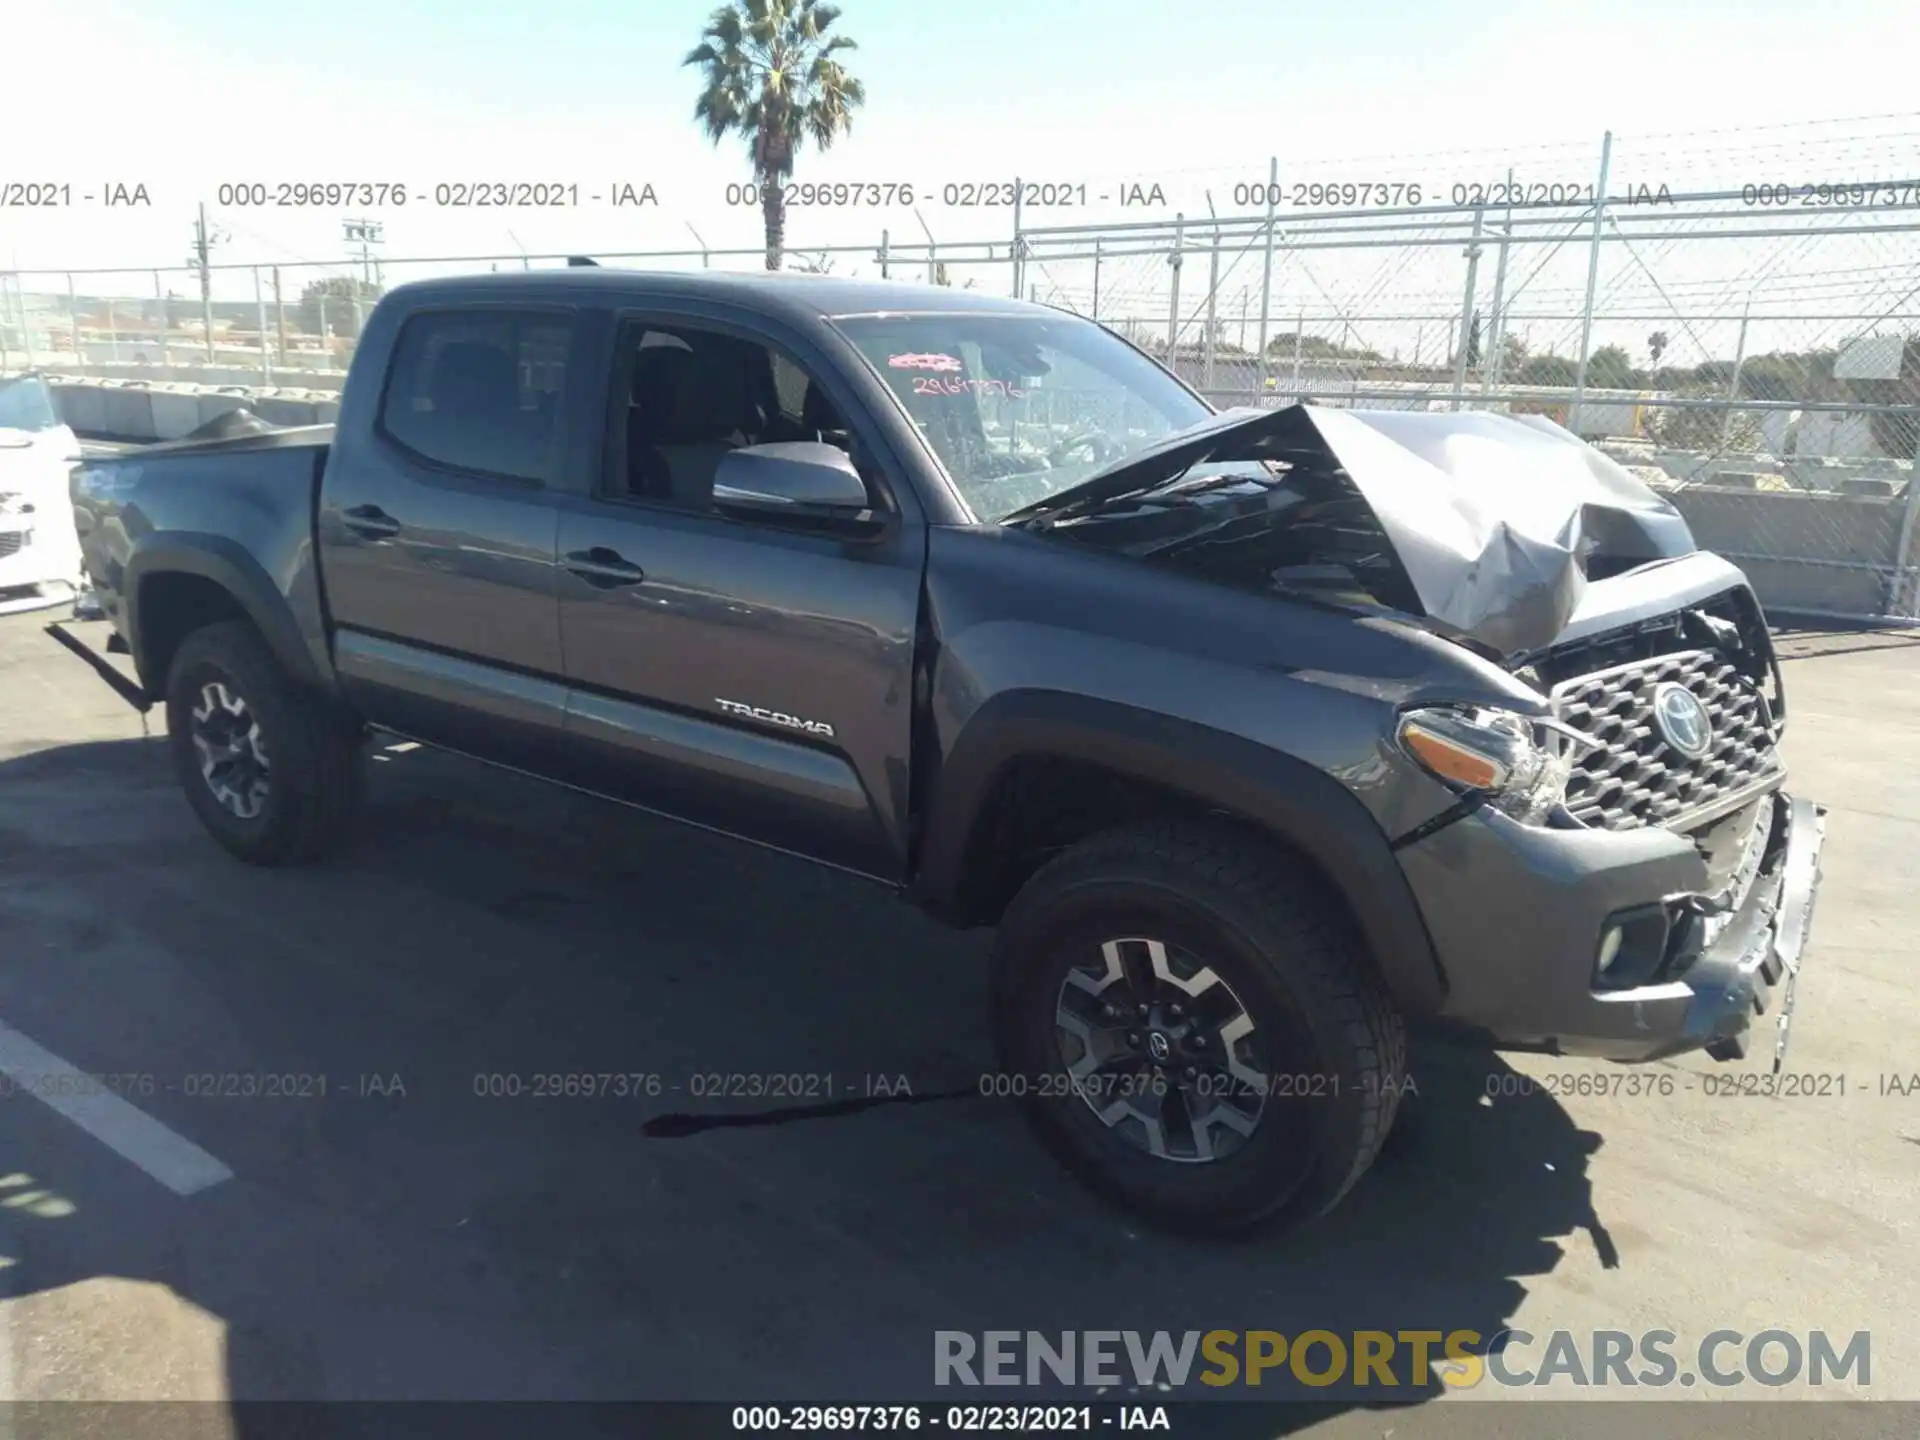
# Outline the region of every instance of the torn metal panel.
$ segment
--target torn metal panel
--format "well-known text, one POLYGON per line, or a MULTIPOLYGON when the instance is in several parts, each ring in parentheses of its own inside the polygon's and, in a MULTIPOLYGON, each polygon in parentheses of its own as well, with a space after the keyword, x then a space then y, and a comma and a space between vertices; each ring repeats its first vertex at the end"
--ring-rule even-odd
POLYGON ((1370 508, 1409 581, 1421 613, 1438 624, 1509 655, 1547 645, 1559 636, 1580 605, 1591 569, 1604 576, 1652 561, 1692 554, 1697 548, 1680 513, 1611 459, 1543 416, 1512 417, 1492 413, 1348 410, 1296 405, 1273 411, 1234 411, 1209 418, 1008 519, 1027 520, 1144 494, 1200 466, 1267 460, 1336 472, 1348 480, 1370 508))
POLYGON ((1428 615, 1508 654, 1549 644, 1561 633, 1583 599, 1589 567, 1603 561, 1609 570, 1694 552, 1693 537, 1678 511, 1604 454, 1543 417, 1513 417, 1481 412, 1439 413, 1335 410, 1299 406, 1380 520, 1428 615))

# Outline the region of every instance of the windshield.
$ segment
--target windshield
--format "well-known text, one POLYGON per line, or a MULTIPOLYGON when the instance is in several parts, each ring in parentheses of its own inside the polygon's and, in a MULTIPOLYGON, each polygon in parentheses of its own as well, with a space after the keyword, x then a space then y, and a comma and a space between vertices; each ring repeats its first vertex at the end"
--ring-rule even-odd
POLYGON ((37 374, 8 378, 0 377, 0 429, 39 431, 53 429, 60 424, 46 383, 37 374))
POLYGON ((886 380, 980 521, 996 522, 1021 508, 1046 499, 1212 414, 1206 405, 1143 354, 1091 322, 1072 316, 1001 315, 948 312, 842 318, 835 323, 886 380))

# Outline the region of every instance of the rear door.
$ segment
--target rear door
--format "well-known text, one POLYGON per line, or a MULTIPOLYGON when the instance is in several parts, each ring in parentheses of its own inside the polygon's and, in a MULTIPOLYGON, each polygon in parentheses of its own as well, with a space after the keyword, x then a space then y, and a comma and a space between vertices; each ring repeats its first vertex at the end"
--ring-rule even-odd
POLYGON ((604 460, 590 487, 560 502, 557 589, 570 695, 568 725, 595 788, 686 820, 888 880, 904 874, 915 633, 925 552, 925 527, 909 489, 886 476, 855 400, 826 359, 800 335, 767 333, 745 319, 719 320, 669 313, 620 316, 608 357, 604 460), (758 442, 823 437, 852 451, 886 524, 875 534, 857 539, 722 515, 712 505, 713 473, 727 450, 758 442))
MULTIPOLYGON (((337 668, 364 713, 380 724, 467 752, 545 772, 559 759, 565 694, 555 578, 555 484, 570 462, 567 384, 583 330, 571 310, 497 304, 450 304, 402 316, 381 393, 350 425, 344 415, 325 477, 318 528, 337 668)), ((380 345, 384 337, 369 332, 362 344, 380 345)))

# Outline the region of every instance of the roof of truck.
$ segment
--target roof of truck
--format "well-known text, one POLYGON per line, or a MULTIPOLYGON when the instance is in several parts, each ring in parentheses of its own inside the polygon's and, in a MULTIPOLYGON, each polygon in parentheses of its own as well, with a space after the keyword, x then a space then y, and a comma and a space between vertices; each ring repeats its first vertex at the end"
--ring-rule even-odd
POLYGON ((390 292, 416 300, 519 296, 536 297, 571 291, 722 301, 796 319, 819 319, 855 315, 941 311, 1058 315, 1054 308, 977 290, 957 289, 902 281, 862 279, 791 272, 649 271, 593 266, 454 276, 410 282, 390 292))

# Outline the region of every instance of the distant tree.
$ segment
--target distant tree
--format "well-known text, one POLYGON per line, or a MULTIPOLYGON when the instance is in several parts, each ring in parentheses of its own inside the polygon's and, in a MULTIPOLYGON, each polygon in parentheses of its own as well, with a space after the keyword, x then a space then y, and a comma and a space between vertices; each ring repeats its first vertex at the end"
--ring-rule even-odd
POLYGON ((1468 369, 1477 369, 1481 360, 1482 338, 1482 318, 1476 310, 1472 316, 1466 348, 1466 365, 1468 369))
POLYGON ((1588 364, 1587 382, 1591 387, 1603 389, 1619 389, 1632 388, 1637 384, 1639 376, 1627 351, 1619 345, 1605 345, 1591 353, 1588 364))
POLYGON ((1658 368, 1662 357, 1669 345, 1669 337, 1665 331, 1654 331, 1647 337, 1647 345, 1650 356, 1650 365, 1658 368))
POLYGON ((823 152, 851 126, 852 112, 865 102, 865 88, 835 56, 858 47, 850 37, 825 35, 841 13, 836 6, 811 0, 734 0, 711 13, 701 42, 681 62, 702 70, 704 84, 693 113, 715 145, 731 133, 744 137, 762 206, 767 270, 779 270, 784 250, 785 199, 783 187, 793 174, 795 157, 809 138, 823 152))
MULTIPOLYGON (((1774 352, 1748 358, 1740 368, 1740 394, 1742 398, 1813 401, 1843 398, 1843 387, 1834 380, 1833 369, 1837 354, 1831 349, 1805 352, 1774 352)), ((1716 377, 1723 385, 1731 382, 1732 365, 1728 362, 1721 365, 1716 377)))
POLYGON ((1506 335, 1502 337, 1502 373, 1511 376, 1520 370, 1528 358, 1529 348, 1525 340, 1518 336, 1506 335))
POLYGON ((296 310, 299 326, 304 332, 319 335, 322 331, 323 310, 326 331, 336 336, 357 337, 358 327, 381 295, 381 287, 356 276, 338 275, 311 281, 303 288, 296 310), (360 300, 360 315, 356 316, 354 300, 360 300))
POLYGON ((1663 407, 1655 423, 1655 434, 1662 443, 1676 449, 1700 452, 1719 451, 1725 429, 1725 411, 1712 407, 1663 407))
POLYGON ((1556 355, 1543 354, 1525 357, 1514 378, 1522 385, 1548 387, 1570 387, 1576 382, 1577 366, 1573 360, 1556 355))
MULTIPOLYGON (((1369 347, 1345 346, 1318 335, 1304 334, 1299 337, 1299 350, 1303 359, 1328 361, 1335 360, 1358 361, 1376 363, 1385 359, 1379 352, 1369 347)), ((1294 353, 1295 337, 1292 333, 1271 338, 1266 350, 1269 356, 1290 359, 1294 353)))

